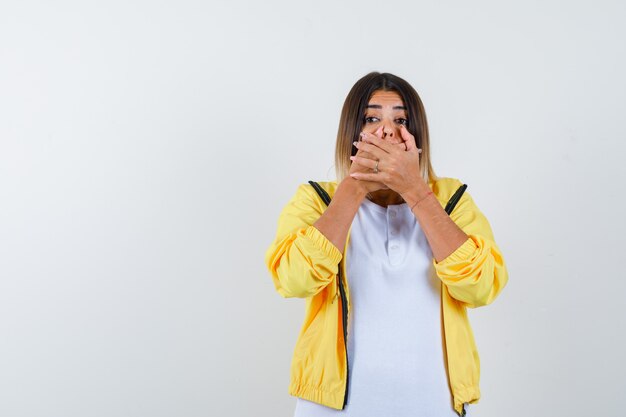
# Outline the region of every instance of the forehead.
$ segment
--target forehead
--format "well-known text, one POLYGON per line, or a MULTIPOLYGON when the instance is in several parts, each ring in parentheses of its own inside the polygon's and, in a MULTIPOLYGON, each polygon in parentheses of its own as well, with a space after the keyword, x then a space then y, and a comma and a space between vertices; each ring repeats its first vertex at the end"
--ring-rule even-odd
POLYGON ((372 104, 381 105, 384 107, 388 107, 401 106, 404 104, 401 97, 397 92, 393 91, 386 91, 376 90, 372 95, 369 100, 368 104, 372 104))

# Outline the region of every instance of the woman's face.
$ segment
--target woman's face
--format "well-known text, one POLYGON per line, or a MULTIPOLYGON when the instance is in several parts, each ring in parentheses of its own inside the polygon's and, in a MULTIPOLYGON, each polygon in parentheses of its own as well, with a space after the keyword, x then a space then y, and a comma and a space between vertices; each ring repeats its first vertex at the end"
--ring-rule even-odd
POLYGON ((403 140, 400 134, 400 125, 408 126, 407 112, 403 102, 399 94, 392 91, 387 91, 377 90, 372 95, 366 107, 363 127, 363 131, 373 133, 382 128, 382 135, 383 139, 388 140, 392 143, 401 143, 403 140))

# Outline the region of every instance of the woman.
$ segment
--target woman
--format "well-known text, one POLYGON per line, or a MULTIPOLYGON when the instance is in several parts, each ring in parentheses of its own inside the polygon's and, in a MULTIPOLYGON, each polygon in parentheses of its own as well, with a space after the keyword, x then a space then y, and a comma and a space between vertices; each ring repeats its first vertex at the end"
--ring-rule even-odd
POLYGON ((377 416, 442 416, 465 415, 469 404, 479 400, 479 358, 465 309, 491 304, 509 280, 506 267, 487 220, 465 191, 449 216, 443 207, 463 183, 457 179, 436 177, 430 163, 428 127, 423 105, 416 91, 404 80, 391 74, 373 72, 360 79, 347 95, 341 115, 336 147, 337 181, 318 183, 332 198, 328 208, 311 184, 302 184, 280 214, 276 238, 266 252, 265 261, 280 296, 305 298, 305 318, 295 348, 291 366, 290 394, 297 397, 295 417, 346 415, 360 417, 377 416))

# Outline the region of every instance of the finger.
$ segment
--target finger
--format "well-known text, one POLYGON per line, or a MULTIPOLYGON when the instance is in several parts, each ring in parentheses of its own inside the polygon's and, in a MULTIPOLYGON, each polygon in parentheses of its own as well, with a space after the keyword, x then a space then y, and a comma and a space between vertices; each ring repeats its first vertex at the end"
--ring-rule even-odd
POLYGON ((388 153, 394 152, 394 144, 382 139, 375 135, 365 132, 361 133, 362 142, 369 143, 374 145, 388 153))
POLYGON ((364 142, 365 141, 358 142, 354 141, 356 142, 353 142, 354 146, 358 148, 357 149, 365 151, 371 154, 377 159, 379 160, 386 155, 387 155, 387 152, 386 152, 380 148, 370 143, 364 142))
POLYGON ((376 161, 379 159, 375 157, 375 156, 367 152, 360 149, 356 151, 357 152, 355 156, 359 156, 364 158, 376 161))
POLYGON ((417 149, 417 147, 414 136, 412 135, 404 125, 401 125, 400 130, 401 136, 404 141, 405 141, 407 150, 408 151, 415 149, 417 149))
POLYGON ((352 162, 370 169, 375 169, 377 165, 378 161, 370 159, 357 156, 351 156, 350 159, 352 162))
POLYGON ((407 145, 405 141, 402 141, 402 142, 391 144, 395 147, 399 149, 399 150, 403 152, 407 150, 407 145))
POLYGON ((381 179, 380 173, 371 173, 355 172, 350 174, 351 177, 360 180, 366 181, 381 182, 382 177, 381 179))
POLYGON ((376 131, 372 132, 368 132, 362 131, 359 135, 358 141, 362 141, 364 136, 367 135, 373 135, 378 137, 382 139, 383 129, 381 125, 376 131))

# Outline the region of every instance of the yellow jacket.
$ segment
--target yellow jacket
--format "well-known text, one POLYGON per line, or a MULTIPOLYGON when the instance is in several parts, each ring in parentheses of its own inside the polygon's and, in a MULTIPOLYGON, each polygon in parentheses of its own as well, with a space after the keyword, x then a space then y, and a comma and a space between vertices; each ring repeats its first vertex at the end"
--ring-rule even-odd
MULTIPOLYGON (((283 297, 305 298, 305 317, 293 353, 289 394, 337 409, 344 409, 348 380, 348 364, 343 323, 350 310, 350 300, 344 255, 318 230, 312 225, 322 214, 327 207, 310 184, 302 184, 280 214, 275 239, 266 252, 265 260, 277 292, 283 297), (342 285, 338 285, 338 267, 341 267, 342 285), (344 299, 347 309, 343 311, 344 299)), ((466 309, 487 305, 495 299, 508 281, 508 273, 501 253, 495 242, 490 225, 466 190, 449 217, 470 237, 456 250, 441 262, 433 261, 434 268, 442 283, 441 299, 447 374, 454 408, 460 415, 464 414, 463 403, 476 403, 480 397, 479 383, 480 363, 466 309)), ((430 182, 429 186, 443 207, 462 183, 457 179, 443 177, 430 182)), ((337 187, 337 182, 318 182, 332 198, 337 187)), ((346 242, 347 248, 350 237, 349 231, 346 242)))

